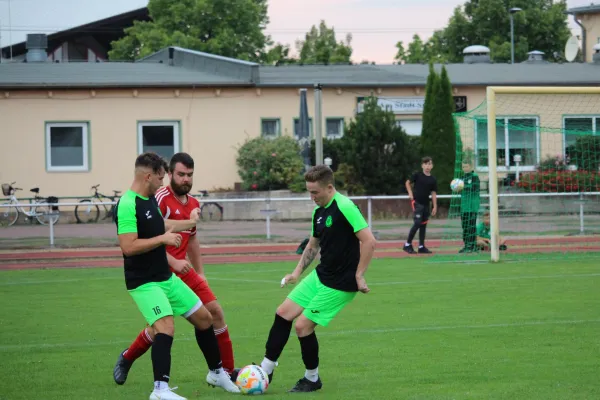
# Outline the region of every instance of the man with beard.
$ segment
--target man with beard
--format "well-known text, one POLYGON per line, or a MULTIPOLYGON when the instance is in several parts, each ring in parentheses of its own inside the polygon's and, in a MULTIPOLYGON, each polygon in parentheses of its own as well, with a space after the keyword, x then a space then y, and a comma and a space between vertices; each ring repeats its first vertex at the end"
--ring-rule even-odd
MULTIPOLYGON (((214 294, 208 284, 204 275, 200 245, 196 235, 196 227, 180 232, 181 238, 181 243, 179 247, 171 246, 166 247, 168 262, 173 272, 198 295, 203 304, 212 316, 212 320, 224 370, 230 375, 231 382, 235 382, 234 360, 232 344, 224 317, 223 311, 214 294)), ((170 185, 162 188, 156 192, 156 200, 165 220, 188 220, 192 211, 199 208, 199 201, 188 194, 192 188, 193 182, 194 162, 192 157, 186 153, 177 153, 170 160, 169 171, 170 185)), ((141 356, 153 345, 155 333, 152 327, 146 327, 138 336, 131 346, 121 353, 114 369, 114 379, 117 384, 124 384, 127 378, 128 373, 134 361, 141 356)), ((224 388, 229 391, 234 391, 229 388, 224 388)))

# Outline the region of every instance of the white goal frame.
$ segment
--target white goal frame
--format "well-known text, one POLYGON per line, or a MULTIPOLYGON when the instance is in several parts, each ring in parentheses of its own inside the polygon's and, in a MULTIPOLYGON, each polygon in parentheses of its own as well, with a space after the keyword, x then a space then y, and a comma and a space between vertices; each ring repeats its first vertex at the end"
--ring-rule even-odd
POLYGON ((489 86, 486 91, 488 136, 488 166, 490 210, 491 262, 499 262, 499 209, 498 192, 496 130, 496 94, 600 94, 600 86, 596 87, 545 87, 493 86, 489 86))

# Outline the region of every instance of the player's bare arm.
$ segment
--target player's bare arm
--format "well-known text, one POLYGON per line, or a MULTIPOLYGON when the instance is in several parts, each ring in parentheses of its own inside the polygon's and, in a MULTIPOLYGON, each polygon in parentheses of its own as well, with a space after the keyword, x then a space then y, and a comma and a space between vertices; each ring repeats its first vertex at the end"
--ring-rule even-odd
POLYGON ((188 261, 189 260, 183 259, 184 260, 177 259, 167 252, 167 258, 169 266, 174 269, 177 273, 185 274, 190 271, 192 267, 188 261))
POLYGON ((309 242, 303 252, 301 258, 298 263, 295 269, 292 273, 287 275, 282 279, 281 286, 283 287, 288 284, 292 284, 296 282, 304 271, 309 267, 316 257, 318 253, 320 248, 319 240, 311 235, 309 242))
POLYGON ((200 245, 198 238, 195 235, 190 238, 188 245, 187 254, 193 267, 198 274, 204 279, 205 279, 204 271, 201 252, 200 245))
POLYGON ((405 183, 406 189, 408 193, 410 200, 413 200, 414 197, 413 194, 411 185, 411 181, 409 180, 408 179, 405 183))
POLYGON ((356 273, 356 280, 359 291, 363 293, 368 293, 370 290, 367 285, 364 276, 367 270, 373 255, 376 245, 376 240, 368 227, 357 232, 356 235, 361 244, 360 258, 356 273))
POLYGON ((195 228, 199 219, 199 209, 194 209, 190 215, 190 219, 182 221, 180 220, 165 219, 165 229, 167 230, 172 229, 173 232, 179 232, 195 228))
POLYGON ((431 192, 433 206, 431 214, 433 216, 435 216, 437 212, 437 193, 434 191, 431 192))
POLYGON ((162 245, 169 245, 177 247, 181 244, 181 236, 171 230, 167 230, 165 234, 148 239, 139 239, 137 233, 130 233, 118 235, 119 240, 119 244, 123 253, 127 256, 132 256, 148 252, 162 245))

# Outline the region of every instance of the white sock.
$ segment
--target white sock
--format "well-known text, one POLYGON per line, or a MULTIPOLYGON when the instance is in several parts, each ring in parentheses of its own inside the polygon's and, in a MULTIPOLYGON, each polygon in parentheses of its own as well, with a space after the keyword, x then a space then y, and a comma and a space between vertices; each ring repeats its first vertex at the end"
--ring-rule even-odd
POLYGON ((261 363, 261 368, 268 374, 266 375, 272 374, 276 365, 276 362, 274 362, 265 357, 261 363))
POLYGON ((165 390, 169 388, 168 383, 163 381, 156 381, 155 380, 154 385, 155 390, 165 390))
POLYGON ((424 245, 419 245, 419 248, 424 248, 424 245))
POLYGON ((407 246, 411 246, 411 244, 407 242, 406 242, 404 246, 407 247, 407 246))
POLYGON ((307 369, 305 373, 305 378, 311 381, 312 382, 317 382, 319 376, 318 373, 318 366, 316 369, 310 370, 307 369))

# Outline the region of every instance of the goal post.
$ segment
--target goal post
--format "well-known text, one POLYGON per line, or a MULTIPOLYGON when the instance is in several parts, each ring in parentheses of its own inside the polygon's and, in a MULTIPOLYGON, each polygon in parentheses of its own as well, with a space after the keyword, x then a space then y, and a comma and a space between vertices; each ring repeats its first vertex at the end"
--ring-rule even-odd
MULTIPOLYGON (((497 137, 497 122, 498 112, 497 103, 498 95, 599 95, 598 99, 592 100, 594 105, 591 109, 595 108, 599 117, 593 117, 594 135, 600 134, 600 126, 596 128, 597 121, 600 121, 600 108, 596 108, 600 105, 600 87, 532 87, 492 86, 487 88, 486 93, 487 115, 487 136, 488 178, 490 225, 490 235, 491 241, 490 245, 491 261, 496 262, 500 260, 499 241, 500 229, 499 218, 498 165, 497 154, 498 154, 497 137)), ((538 121, 537 129, 544 125, 544 121, 538 121)), ((555 113, 561 113, 560 107, 557 106, 555 113)), ((594 154, 593 157, 598 158, 598 154, 594 154)), ((564 130, 564 126, 560 127, 564 130)), ((539 152, 539 146, 537 150, 539 152)))

